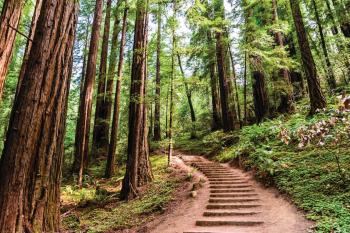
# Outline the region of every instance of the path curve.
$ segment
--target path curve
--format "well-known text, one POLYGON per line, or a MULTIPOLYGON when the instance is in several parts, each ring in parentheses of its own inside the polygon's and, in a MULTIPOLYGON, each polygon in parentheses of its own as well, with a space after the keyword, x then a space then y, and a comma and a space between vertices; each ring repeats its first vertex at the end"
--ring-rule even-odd
POLYGON ((178 154, 178 157, 173 157, 172 163, 189 170, 196 168, 195 176, 206 180, 204 186, 199 190, 196 198, 188 199, 176 207, 174 211, 156 224, 150 232, 159 233, 264 233, 299 233, 310 232, 309 228, 312 226, 312 222, 306 220, 301 212, 282 197, 278 193, 274 188, 266 189, 259 183, 254 180, 252 176, 238 169, 232 168, 225 164, 221 164, 210 161, 200 156, 194 156, 178 154))

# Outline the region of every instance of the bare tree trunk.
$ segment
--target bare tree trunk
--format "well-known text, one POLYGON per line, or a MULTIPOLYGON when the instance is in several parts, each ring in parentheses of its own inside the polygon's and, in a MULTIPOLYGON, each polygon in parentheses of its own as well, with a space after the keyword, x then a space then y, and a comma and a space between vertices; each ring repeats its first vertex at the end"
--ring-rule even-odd
POLYGON ((169 113, 169 98, 170 90, 170 86, 169 84, 167 90, 166 105, 166 120, 165 124, 166 134, 166 138, 169 138, 169 129, 168 125, 169 125, 168 121, 169 113))
POLYGON ((94 158, 103 157, 107 157, 108 152, 109 138, 109 122, 110 114, 109 110, 106 105, 107 71, 108 48, 110 32, 111 10, 112 0, 107 0, 106 6, 106 10, 104 26, 104 30, 102 44, 100 63, 98 83, 95 114, 93 134, 92 147, 92 154, 94 158))
POLYGON ((95 12, 94 17, 91 36, 89 52, 87 66, 86 75, 84 81, 84 85, 83 92, 81 96, 79 109, 80 113, 76 130, 77 130, 75 141, 75 158, 73 168, 74 172, 79 174, 78 180, 78 184, 81 188, 83 180, 83 175, 84 171, 88 164, 89 142, 89 138, 91 119, 92 102, 93 90, 95 80, 97 55, 99 45, 100 33, 101 22, 102 18, 103 6, 103 0, 96 0, 95 12))
MULTIPOLYGON (((219 80, 221 107, 222 116, 223 128, 225 132, 231 131, 235 129, 235 118, 233 106, 231 102, 230 82, 227 76, 227 68, 226 64, 227 60, 226 55, 226 47, 223 31, 216 31, 216 48, 217 68, 219 80)), ((220 18, 224 18, 224 5, 223 0, 217 0, 214 5, 214 9, 216 17, 220 18)))
POLYGON ((0 232, 12 233, 17 232, 58 232, 60 221, 60 194, 61 166, 63 155, 63 143, 65 131, 65 124, 69 87, 72 65, 72 57, 76 23, 77 19, 78 5, 77 1, 47 0, 42 4, 40 16, 38 19, 31 51, 30 51, 23 76, 22 86, 19 90, 12 112, 6 141, 0 163, 0 232))
POLYGON ((241 113, 241 109, 238 90, 237 81, 237 76, 236 72, 235 67, 233 56, 232 50, 230 45, 228 46, 230 57, 232 69, 233 79, 235 91, 236 98, 237 110, 238 119, 241 127, 242 127, 241 113))
POLYGON ((4 0, 0 21, 0 103, 2 98, 5 81, 9 66, 11 61, 13 48, 17 32, 18 27, 20 20, 25 0, 4 0))
POLYGON ((127 0, 123 0, 125 1, 125 6, 123 15, 122 30, 120 45, 119 54, 119 58, 117 74, 117 79, 115 96, 113 116, 112 119, 112 126, 110 142, 109 146, 107 163, 106 167, 105 176, 108 178, 113 176, 115 172, 114 170, 117 145, 118 141, 119 117, 120 108, 120 104, 121 86, 123 73, 124 55, 125 45, 126 41, 127 23, 128 10, 129 8, 127 0))
POLYGON ((225 64, 225 52, 224 46, 223 37, 221 32, 217 32, 216 35, 216 44, 217 68, 218 72, 219 80, 221 106, 222 116, 222 121, 224 131, 228 132, 234 130, 234 118, 231 107, 230 102, 230 98, 229 83, 226 71, 225 64))
MULTIPOLYGON (((30 31, 29 38, 27 41, 26 47, 24 55, 20 73, 18 80, 17 88, 16 93, 16 98, 20 89, 23 79, 25 68, 27 64, 34 37, 36 28, 37 26, 37 21, 39 17, 40 12, 43 0, 37 0, 36 3, 35 8, 32 19, 30 31)), ((0 102, 1 100, 1 95, 0 97, 0 102)))
POLYGON ((244 125, 248 124, 247 123, 247 58, 248 60, 247 56, 247 52, 245 52, 244 59, 244 125))
POLYGON ((134 41, 133 54, 130 95, 129 114, 128 152, 126 168, 126 172, 123 181, 121 193, 121 199, 126 200, 130 200, 138 195, 138 187, 145 184, 147 179, 148 174, 145 174, 145 164, 149 163, 148 158, 147 132, 145 93, 146 77, 146 69, 147 61, 146 57, 148 24, 148 0, 138 0, 137 4, 134 41))
POLYGON ((222 128, 222 120, 220 116, 219 97, 219 95, 217 89, 217 78, 215 72, 215 61, 210 61, 209 67, 210 71, 210 82, 212 98, 212 130, 214 131, 219 129, 222 128))
POLYGON ((159 1, 158 6, 158 17, 157 21, 158 25, 157 40, 157 45, 156 76, 156 88, 155 103, 155 107, 154 134, 154 139, 155 141, 159 141, 161 140, 161 136, 160 115, 160 104, 161 84, 161 73, 160 75, 161 67, 160 57, 161 55, 161 42, 162 38, 161 33, 162 21, 161 8, 161 4, 159 1))
POLYGON ((183 69, 180 55, 177 52, 177 56, 180 69, 181 73, 183 77, 183 80, 186 94, 190 110, 191 119, 192 125, 191 137, 192 139, 196 138, 196 133, 195 129, 196 117, 192 100, 192 94, 190 88, 188 87, 188 83, 186 82, 184 70, 183 69))
POLYGON ((316 3, 315 0, 311 0, 312 4, 314 8, 315 15, 316 21, 319 31, 321 43, 321 45, 325 59, 327 68, 327 81, 331 92, 333 92, 336 88, 337 86, 336 81, 333 70, 333 67, 330 60, 329 56, 325 39, 324 34, 324 32, 316 3))
POLYGON ((307 79, 309 91, 310 103, 311 107, 310 110, 310 114, 314 114, 317 109, 322 109, 326 107, 326 101, 321 88, 319 79, 317 73, 316 67, 310 47, 300 9, 299 2, 298 0, 290 0, 291 8, 297 34, 303 63, 307 79))
MULTIPOLYGON (((169 126, 169 130, 168 134, 169 138, 168 155, 168 166, 170 166, 171 160, 173 153, 173 120, 174 100, 174 88, 175 70, 176 42, 175 26, 173 24, 172 33, 172 57, 171 70, 170 91, 170 107, 169 126)), ((173 16, 176 20, 177 0, 173 0, 173 16)))

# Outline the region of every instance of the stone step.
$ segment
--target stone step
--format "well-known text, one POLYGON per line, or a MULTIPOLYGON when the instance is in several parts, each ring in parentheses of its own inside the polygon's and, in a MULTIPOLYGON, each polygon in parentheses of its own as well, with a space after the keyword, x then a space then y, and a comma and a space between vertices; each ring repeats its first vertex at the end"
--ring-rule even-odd
POLYGON ((206 175, 215 175, 230 176, 238 176, 240 175, 230 172, 202 172, 206 175))
POLYGON ((228 198, 211 198, 210 200, 209 198, 209 203, 233 203, 250 202, 255 202, 260 201, 260 199, 254 198, 234 198, 236 199, 228 198))
POLYGON ((243 178, 209 178, 209 181, 212 182, 222 182, 237 181, 246 181, 246 179, 242 177, 243 178))
POLYGON ((252 185, 248 184, 236 184, 232 185, 211 185, 210 188, 213 189, 223 189, 238 188, 245 188, 252 187, 252 185))
POLYGON ((235 193, 239 192, 237 193, 248 192, 252 192, 255 190, 253 189, 245 189, 242 188, 238 189, 214 189, 210 190, 210 193, 235 193))
POLYGON ((200 221, 196 221, 196 225, 199 226, 254 226, 263 224, 263 221, 246 221, 240 220, 242 221, 226 220, 198 220, 200 221))
POLYGON ((227 193, 219 194, 221 193, 217 193, 213 194, 210 194, 210 198, 226 198, 243 197, 255 197, 259 195, 255 193, 227 193))
POLYGON ((207 177, 211 179, 220 179, 224 178, 229 179, 245 179, 244 177, 236 175, 221 175, 223 174, 210 175, 206 174, 207 177))
POLYGON ((248 184, 248 181, 210 181, 210 184, 213 185, 228 185, 243 184, 248 184))
POLYGON ((238 209, 255 208, 260 207, 263 205, 257 204, 210 204, 206 206, 206 209, 238 209))
POLYGON ((222 217, 239 216, 250 216, 259 214, 262 212, 252 211, 244 211, 246 212, 238 211, 216 211, 213 210, 209 211, 205 211, 203 215, 205 217, 222 217))

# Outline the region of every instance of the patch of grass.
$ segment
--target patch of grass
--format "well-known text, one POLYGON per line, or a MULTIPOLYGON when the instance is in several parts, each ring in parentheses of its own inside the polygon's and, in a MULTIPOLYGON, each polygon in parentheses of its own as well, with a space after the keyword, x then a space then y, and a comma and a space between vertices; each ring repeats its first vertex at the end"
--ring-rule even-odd
MULTIPOLYGON (((91 207, 86 208, 76 211, 71 215, 63 219, 63 223, 64 229, 76 232, 82 229, 86 229, 89 232, 104 232, 108 230, 115 230, 126 229, 137 226, 150 221, 155 218, 156 214, 161 213, 165 210, 165 206, 172 200, 174 192, 181 183, 180 178, 171 175, 171 171, 167 167, 167 156, 152 156, 151 159, 152 166, 155 178, 154 182, 150 184, 146 191, 140 198, 127 202, 112 203, 103 208, 91 207)), ((74 200, 79 200, 79 197, 74 200)))

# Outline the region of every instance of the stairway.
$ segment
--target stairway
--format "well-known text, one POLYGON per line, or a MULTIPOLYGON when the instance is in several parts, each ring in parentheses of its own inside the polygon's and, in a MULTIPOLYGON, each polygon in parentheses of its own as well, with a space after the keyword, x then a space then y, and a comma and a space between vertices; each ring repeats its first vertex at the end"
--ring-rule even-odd
POLYGON ((206 209, 201 219, 196 220, 196 230, 192 231, 186 231, 183 233, 210 233, 233 232, 241 232, 242 228, 251 228, 264 224, 262 217, 262 204, 258 194, 257 194, 252 186, 244 176, 235 172, 229 168, 216 163, 199 159, 197 160, 189 161, 189 165, 196 168, 208 178, 210 186, 210 194, 206 209))

